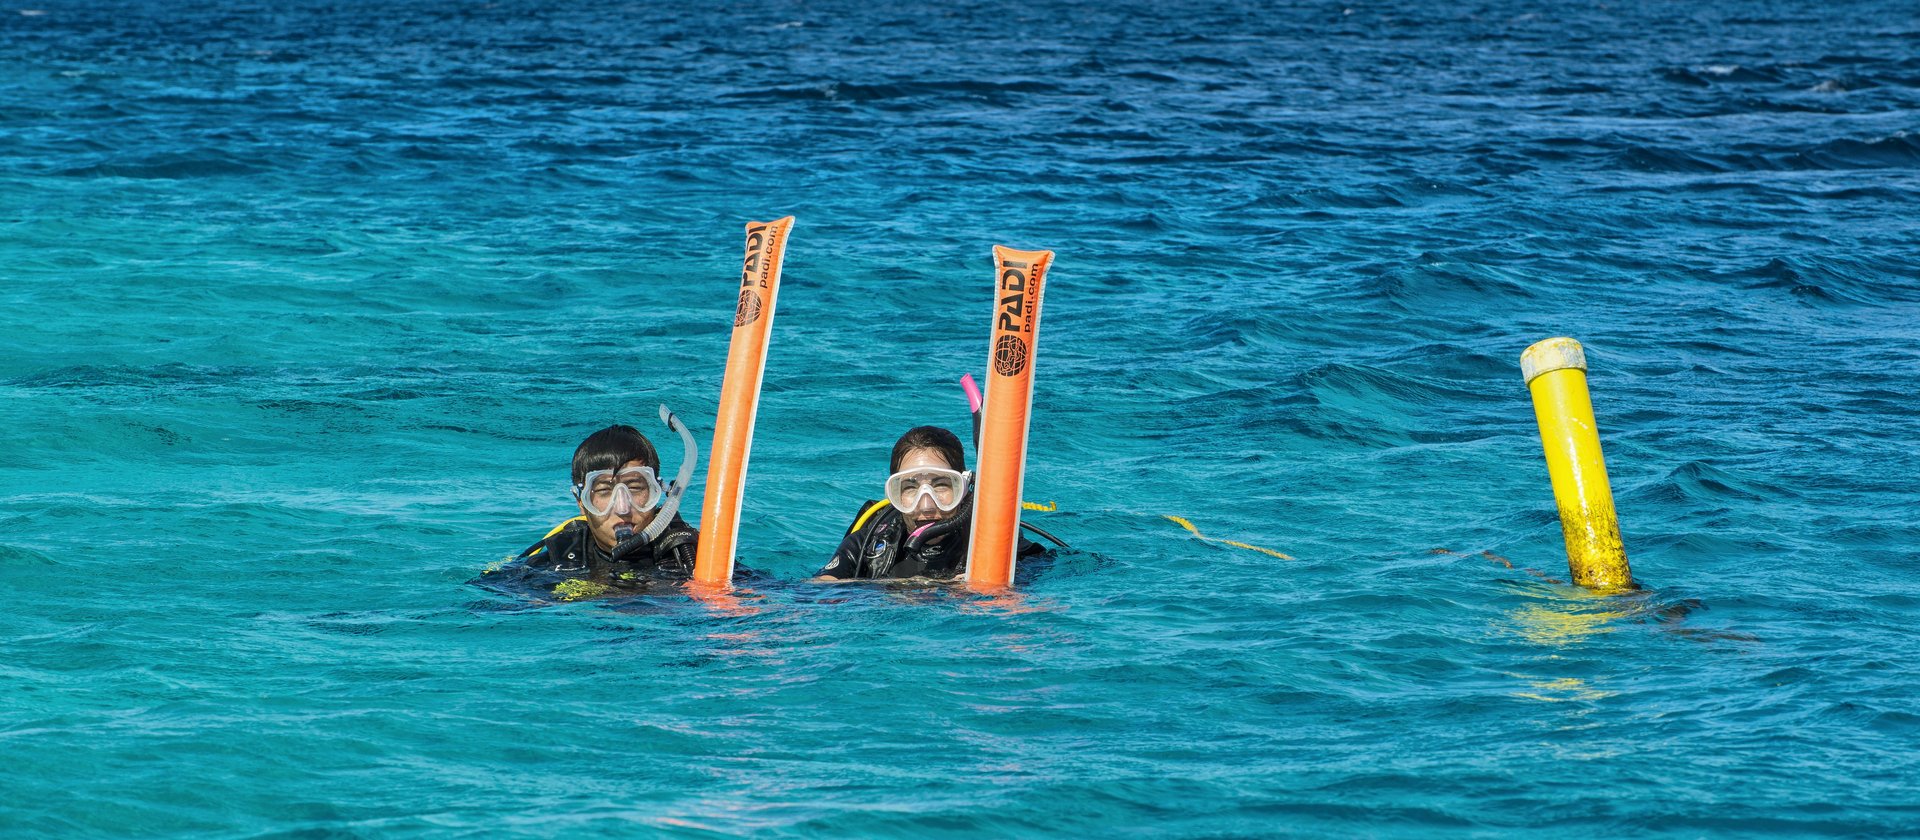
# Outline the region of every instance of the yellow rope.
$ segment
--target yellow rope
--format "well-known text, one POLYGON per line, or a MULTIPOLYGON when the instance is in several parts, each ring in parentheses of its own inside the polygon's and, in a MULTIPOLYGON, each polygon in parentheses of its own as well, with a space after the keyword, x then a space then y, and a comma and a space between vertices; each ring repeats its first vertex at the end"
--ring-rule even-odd
POLYGON ((1023 509, 1031 511, 1052 512, 1058 510, 1057 503, 1050 501, 1044 504, 1024 501, 1021 504, 1023 509))
POLYGON ((1162 515, 1167 519, 1176 523, 1203 541, 1215 542, 1234 547, 1255 551, 1281 559, 1290 560, 1296 559, 1281 552, 1241 542, 1211 537, 1202 534, 1192 522, 1184 518, 1171 515, 1162 515))

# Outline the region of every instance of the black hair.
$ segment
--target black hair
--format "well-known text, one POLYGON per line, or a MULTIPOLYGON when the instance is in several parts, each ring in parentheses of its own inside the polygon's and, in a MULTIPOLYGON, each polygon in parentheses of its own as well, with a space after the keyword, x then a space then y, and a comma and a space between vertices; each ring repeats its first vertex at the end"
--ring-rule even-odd
POLYGON ((660 465, 659 456, 653 445, 634 427, 616 424, 596 432, 585 439, 575 451, 572 461, 572 480, 575 485, 582 484, 587 473, 598 470, 616 470, 628 462, 637 460, 657 472, 660 465))
POLYGON ((938 451, 947 461, 951 469, 964 472, 966 468, 965 456, 960 439, 952 432, 944 428, 929 425, 912 428, 900 437, 892 449, 889 474, 899 471, 901 463, 908 453, 915 449, 932 449, 938 451))

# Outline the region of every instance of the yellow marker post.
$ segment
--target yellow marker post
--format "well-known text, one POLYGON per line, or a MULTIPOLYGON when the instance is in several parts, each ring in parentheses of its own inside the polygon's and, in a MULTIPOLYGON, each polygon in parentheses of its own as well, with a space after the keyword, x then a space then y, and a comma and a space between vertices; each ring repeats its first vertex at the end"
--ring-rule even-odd
POLYGON ((1585 355, 1580 344, 1572 338, 1558 337, 1537 342, 1521 354, 1521 368, 1532 396, 1565 541, 1571 575, 1575 584, 1605 590, 1627 589, 1633 582, 1622 542, 1587 383, 1585 355))

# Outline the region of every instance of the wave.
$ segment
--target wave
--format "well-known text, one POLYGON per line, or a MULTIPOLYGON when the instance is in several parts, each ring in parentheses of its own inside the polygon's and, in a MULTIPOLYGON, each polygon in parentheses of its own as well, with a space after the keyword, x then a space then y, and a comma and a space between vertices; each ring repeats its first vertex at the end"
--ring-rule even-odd
POLYGON ((1099 131, 1086 130, 1058 132, 1052 136, 1057 139, 1075 141, 1087 141, 1103 143, 1121 142, 1159 143, 1168 140, 1164 136, 1143 130, 1121 129, 1099 131))
POLYGON ((0 568, 13 567, 40 566, 50 566, 59 565, 51 557, 41 552, 18 546, 0 544, 0 568))
POLYGON ((1799 152, 1787 159, 1790 164, 1800 164, 1793 168, 1837 169, 1920 168, 1920 135, 1903 131, 1894 134, 1867 140, 1842 139, 1825 142, 1799 152))
POLYGON ((1910 300, 1914 293, 1902 291, 1902 286, 1896 282, 1880 283, 1831 261, 1807 257, 1791 258, 1776 257, 1755 268, 1725 272, 1715 277, 1740 281, 1744 288, 1760 290, 1782 290, 1808 304, 1866 304, 1910 300))
POLYGON ((1462 345, 1444 342, 1409 345, 1386 359, 1386 363, 1415 367, 1421 371, 1422 376, 1448 383, 1453 395, 1459 395, 1463 389, 1479 388, 1490 382, 1504 385, 1518 381, 1520 348, 1514 348, 1510 358, 1493 356, 1462 345))
POLYGON ((1730 471, 1698 460, 1686 462, 1670 471, 1663 481, 1677 490, 1682 497, 1697 502, 1721 503, 1736 502, 1762 502, 1792 491, 1780 486, 1769 486, 1759 481, 1746 479, 1730 471))
POLYGON ((1472 187, 1457 183, 1432 179, 1424 179, 1416 181, 1380 183, 1346 188, 1320 187, 1297 188, 1265 193, 1242 207, 1294 208, 1315 210, 1338 209, 1367 210, 1413 207, 1432 203, 1437 200, 1485 197, 1485 193, 1472 187))
POLYGON ((1735 64, 1685 66, 1672 66, 1656 68, 1655 72, 1664 80, 1675 83, 1699 87, 1707 87, 1719 84, 1747 84, 1778 83, 1786 78, 1785 72, 1777 66, 1751 67, 1735 64))
POLYGON ((1785 99, 1762 97, 1744 97, 1725 105, 1717 105, 1699 116, 1716 116, 1729 113, 1771 113, 1840 115, 1851 113, 1851 109, 1837 100, 1823 99, 1785 99))
POLYGON ((1479 311, 1494 304, 1498 299, 1527 300, 1535 297, 1535 293, 1513 270, 1437 252, 1424 252, 1415 259, 1372 269, 1373 275, 1363 287, 1373 295, 1383 297, 1411 312, 1432 312, 1438 307, 1458 307, 1470 311, 1479 311))
POLYGON ((1435 380, 1431 377, 1364 365, 1330 363, 1314 367, 1296 377, 1294 388, 1305 395, 1311 407, 1288 411, 1279 421, 1310 437, 1345 441, 1369 447, 1389 447, 1413 444, 1458 443, 1488 438, 1495 433, 1462 419, 1463 410, 1503 401, 1502 397, 1435 380))
POLYGON ((187 365, 182 363, 167 363, 153 366, 105 365, 82 365, 63 367, 20 376, 6 382, 7 386, 23 388, 97 388, 127 386, 166 386, 207 385, 232 382, 257 376, 258 372, 252 369, 187 365))
POLYGON ((1005 82, 967 81, 935 82, 910 82, 871 84, 832 81, 813 85, 772 87, 719 94, 720 99, 742 100, 839 101, 861 103, 925 97, 930 98, 960 97, 982 99, 999 104, 1010 104, 1021 94, 1060 94, 1063 88, 1053 83, 1029 80, 1005 82))
POLYGON ((1705 156, 1669 149, 1636 145, 1632 145, 1616 154, 1617 163, 1626 168, 1657 172, 1717 173, 1727 171, 1728 167, 1705 156))
POLYGON ((56 174, 68 177, 115 177, 137 179, 175 180, 255 175, 276 169, 275 163, 263 158, 237 155, 215 150, 204 149, 185 152, 165 152, 131 160, 103 162, 61 169, 56 174))
POLYGON ((1203 55, 1187 55, 1176 59, 1177 63, 1195 65, 1242 68, 1249 65, 1245 60, 1232 60, 1203 55))
POLYGON ((1812 93, 1834 94, 1872 89, 1880 86, 1878 82, 1863 77, 1848 75, 1843 75, 1823 79, 1806 90, 1812 93))
POLYGON ((1614 153, 1613 162, 1620 167, 1644 171, 1706 174, 1740 171, 1774 171, 1900 169, 1920 169, 1920 135, 1900 130, 1893 134, 1864 140, 1843 138, 1800 147, 1769 146, 1755 143, 1741 145, 1736 151, 1689 150, 1634 144, 1614 153))
POLYGON ((1551 96, 1594 95, 1615 93, 1615 87, 1591 83, 1571 83, 1573 84, 1552 85, 1540 90, 1543 95, 1551 96))

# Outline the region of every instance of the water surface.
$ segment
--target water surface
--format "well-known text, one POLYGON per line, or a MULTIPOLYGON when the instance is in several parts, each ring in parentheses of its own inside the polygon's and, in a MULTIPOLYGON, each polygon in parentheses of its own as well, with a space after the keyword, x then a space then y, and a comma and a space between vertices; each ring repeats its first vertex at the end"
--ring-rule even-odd
POLYGON ((0 11, 0 593, 0 834, 65 836, 864 835, 1484 836, 1509 832, 1889 836, 1920 826, 1915 459, 1920 167, 1920 18, 1902 3, 1547 4, 969 3, 877 10, 847 1, 561 9, 528 2, 69 3, 0 11), (677 597, 530 608, 463 583, 568 514, 565 465, 574 443, 612 421, 655 431, 662 401, 711 434, 745 221, 796 214, 741 535, 742 561, 778 577, 731 611, 677 597), (1058 251, 1044 311, 1027 497, 1060 507, 1035 519, 1077 546, 1015 599, 801 586, 882 479, 892 438, 917 422, 966 426, 957 376, 983 369, 994 243, 1058 251), (1583 340, 1627 546, 1645 593, 1600 599, 1570 587, 1518 352, 1561 333, 1583 340), (1196 539, 1164 514, 1294 560, 1196 539))

